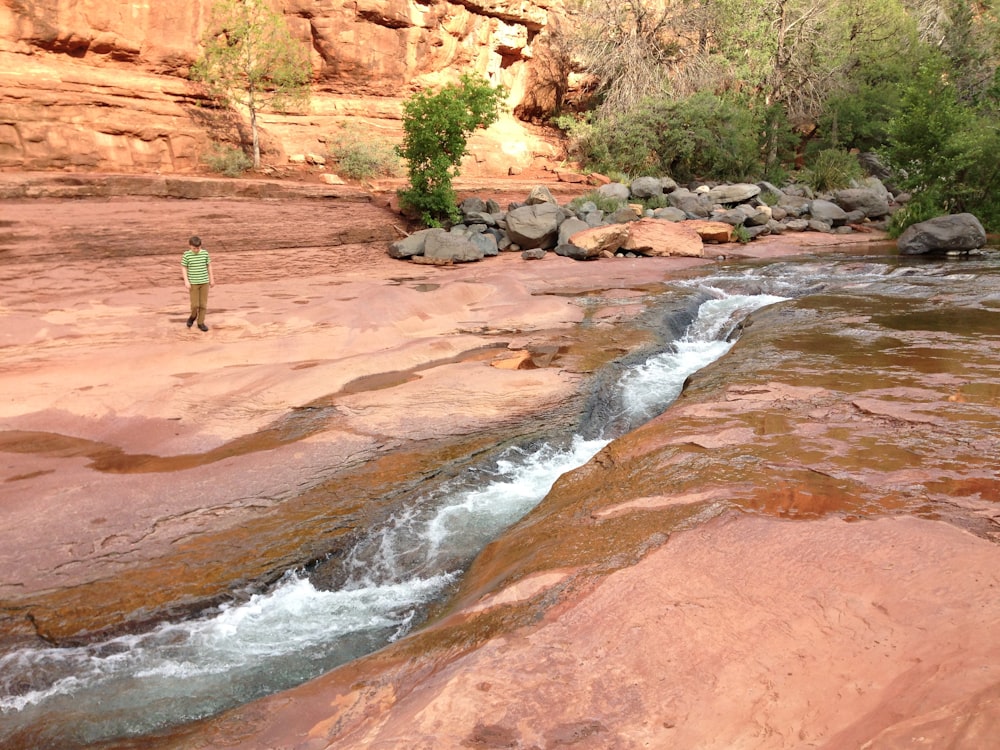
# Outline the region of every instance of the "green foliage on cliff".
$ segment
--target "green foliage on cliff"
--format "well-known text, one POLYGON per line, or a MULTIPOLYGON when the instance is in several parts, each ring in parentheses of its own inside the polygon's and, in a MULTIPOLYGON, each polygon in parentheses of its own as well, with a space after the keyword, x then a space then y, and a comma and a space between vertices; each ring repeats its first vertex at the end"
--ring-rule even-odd
POLYGON ((260 0, 217 0, 212 11, 212 24, 204 42, 203 54, 191 70, 191 79, 205 83, 210 95, 228 107, 235 104, 246 108, 250 119, 253 162, 255 168, 260 167, 260 143, 257 113, 267 107, 282 109, 299 104, 308 97, 311 72, 308 48, 292 37, 281 14, 275 12, 260 0))
POLYGON ((410 187, 399 192, 402 204, 417 213, 425 224, 435 227, 446 221, 458 221, 458 214, 452 181, 467 150, 468 137, 477 129, 487 127, 498 119, 505 91, 501 88, 491 86, 486 82, 464 74, 458 84, 449 84, 436 93, 417 92, 403 104, 403 119, 404 139, 399 148, 399 155, 406 160, 410 187))

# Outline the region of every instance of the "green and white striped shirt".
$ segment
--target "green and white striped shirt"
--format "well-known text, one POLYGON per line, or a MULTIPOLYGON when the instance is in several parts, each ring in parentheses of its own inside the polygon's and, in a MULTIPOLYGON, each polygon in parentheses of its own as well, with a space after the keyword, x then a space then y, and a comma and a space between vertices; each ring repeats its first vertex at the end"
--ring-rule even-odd
POLYGON ((202 284, 209 283, 210 278, 208 268, 210 261, 208 253, 203 247, 199 252, 195 252, 189 249, 184 252, 182 259, 182 264, 187 270, 187 278, 190 284, 202 284))

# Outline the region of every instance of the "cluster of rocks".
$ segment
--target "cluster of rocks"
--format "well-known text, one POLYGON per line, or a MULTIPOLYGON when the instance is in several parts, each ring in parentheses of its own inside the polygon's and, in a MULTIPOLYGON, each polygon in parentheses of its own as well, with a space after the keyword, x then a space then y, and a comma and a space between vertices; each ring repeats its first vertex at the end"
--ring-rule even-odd
POLYGON ((535 188, 524 203, 512 204, 505 211, 495 202, 470 197, 459 206, 463 221, 447 230, 438 228, 419 231, 391 245, 388 253, 395 258, 438 264, 475 261, 506 251, 520 251, 526 259, 542 258, 549 251, 580 260, 617 256, 703 255, 704 243, 747 242, 764 235, 806 231, 840 233, 880 229, 899 201, 877 178, 869 177, 851 188, 816 197, 807 186, 793 185, 781 189, 767 182, 680 187, 670 178, 640 177, 628 184, 612 182, 598 187, 594 198, 560 206, 545 186, 535 188), (618 207, 602 211, 598 204, 618 207))

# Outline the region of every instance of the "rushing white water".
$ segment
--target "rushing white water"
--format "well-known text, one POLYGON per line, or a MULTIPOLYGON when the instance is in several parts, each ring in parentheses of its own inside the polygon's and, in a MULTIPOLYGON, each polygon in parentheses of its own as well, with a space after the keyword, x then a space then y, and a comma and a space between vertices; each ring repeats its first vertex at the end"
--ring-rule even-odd
MULTIPOLYGON (((539 503, 560 475, 589 461, 610 439, 586 440, 576 435, 566 447, 544 446, 535 450, 510 449, 490 470, 480 470, 479 485, 468 490, 468 479, 401 510, 381 528, 375 529, 345 557, 344 584, 336 591, 318 590, 302 573, 290 572, 273 590, 200 618, 162 625, 147 634, 125 636, 81 648, 25 649, 0 657, 0 728, 0 743, 17 728, 45 726, 40 746, 68 747, 112 737, 141 734, 215 713, 225 708, 296 684, 407 634, 430 603, 443 596, 478 550, 539 503)), ((751 311, 784 299, 769 295, 741 296, 710 289, 717 297, 704 303, 686 335, 666 352, 627 372, 619 384, 621 401, 633 426, 661 412, 679 394, 685 378, 726 353, 733 343, 726 340, 739 321, 751 311)))

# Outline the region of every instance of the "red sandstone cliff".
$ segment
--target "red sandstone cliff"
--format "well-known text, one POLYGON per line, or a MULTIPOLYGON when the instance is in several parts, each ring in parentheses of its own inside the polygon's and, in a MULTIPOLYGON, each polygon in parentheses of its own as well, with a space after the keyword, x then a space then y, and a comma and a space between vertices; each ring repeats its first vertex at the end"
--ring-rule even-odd
MULTIPOLYGON (((200 88, 186 77, 210 17, 212 0, 180 0, 168 3, 121 3, 110 0, 25 2, 6 0, 0 5, 0 170, 74 170, 190 172, 201 169, 201 158, 213 142, 233 139, 234 123, 208 105, 200 88)), ((400 132, 399 105, 411 93, 472 71, 508 88, 510 116, 474 141, 465 172, 505 172, 509 165, 525 166, 538 156, 555 156, 555 147, 512 114, 544 107, 545 86, 541 84, 535 59, 560 0, 288 0, 270 0, 285 13, 289 28, 311 48, 314 78, 312 100, 308 112, 295 116, 263 115, 265 163, 283 164, 291 153, 325 152, 325 137, 346 120, 364 124, 366 130, 392 138, 400 132)))

